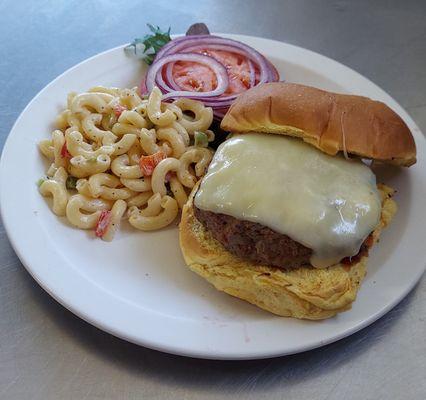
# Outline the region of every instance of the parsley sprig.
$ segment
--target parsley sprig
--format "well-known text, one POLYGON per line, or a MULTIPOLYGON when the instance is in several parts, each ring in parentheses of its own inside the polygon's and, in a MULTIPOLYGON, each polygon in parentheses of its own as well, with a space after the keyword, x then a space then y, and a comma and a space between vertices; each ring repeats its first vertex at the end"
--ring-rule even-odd
POLYGON ((124 50, 128 55, 135 56, 139 59, 143 60, 149 65, 151 65, 158 51, 167 43, 171 40, 170 33, 171 27, 164 33, 157 25, 156 27, 150 24, 146 24, 152 33, 146 35, 142 38, 138 38, 133 41, 130 45, 126 46, 124 50))

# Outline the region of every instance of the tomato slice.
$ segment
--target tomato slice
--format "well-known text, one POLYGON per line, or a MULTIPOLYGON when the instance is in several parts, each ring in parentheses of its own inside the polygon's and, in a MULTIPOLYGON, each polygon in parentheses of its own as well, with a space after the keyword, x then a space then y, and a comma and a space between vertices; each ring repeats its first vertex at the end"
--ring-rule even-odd
POLYGON ((165 152, 161 151, 158 152, 147 156, 141 156, 139 163, 140 168, 142 172, 143 176, 151 176, 155 168, 163 159, 167 158, 167 156, 165 152))
MULTIPOLYGON (((242 93, 250 87, 250 67, 247 58, 235 53, 219 50, 204 49, 197 52, 214 58, 226 67, 229 79, 229 85, 223 96, 242 93)), ((177 84, 182 90, 202 92, 211 91, 216 88, 217 82, 215 74, 211 69, 204 65, 192 62, 176 62, 173 67, 172 74, 173 78, 177 84)), ((258 71, 255 71, 258 80, 258 71)))
POLYGON ((98 237, 102 237, 105 233, 111 221, 111 217, 112 217, 111 211, 107 210, 103 210, 100 215, 99 219, 95 228, 95 235, 98 237))

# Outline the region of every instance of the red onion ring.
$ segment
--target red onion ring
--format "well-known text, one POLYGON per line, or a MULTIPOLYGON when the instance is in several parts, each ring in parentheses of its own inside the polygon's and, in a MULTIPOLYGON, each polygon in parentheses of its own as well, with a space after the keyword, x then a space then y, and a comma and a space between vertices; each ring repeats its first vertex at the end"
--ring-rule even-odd
POLYGON ((254 87, 256 83, 256 79, 255 68, 253 62, 250 60, 248 60, 248 63, 250 71, 250 87, 254 87))
POLYGON ((250 78, 249 88, 268 82, 279 81, 279 74, 273 64, 260 53, 249 46, 237 41, 212 35, 194 35, 178 37, 174 39, 161 48, 149 70, 145 80, 141 86, 141 92, 151 91, 154 86, 158 86, 164 95, 162 100, 168 100, 181 97, 186 97, 203 101, 205 105, 213 108, 215 118, 222 118, 229 107, 239 94, 224 95, 229 83, 228 75, 225 66, 211 56, 193 52, 204 50, 219 50, 237 54, 243 56, 248 62, 250 78), (216 74, 217 84, 215 89, 207 92, 185 91, 175 81, 173 75, 173 67, 176 61, 189 61, 207 65, 216 74), (257 72, 259 77, 256 79, 257 72))
MULTIPOLYGON (((174 80, 172 74, 173 68, 173 64, 171 63, 166 66, 166 77, 172 89, 177 91, 181 90, 174 80)), ((216 46, 210 46, 207 48, 214 50, 231 51, 236 54, 242 55, 247 57, 247 54, 242 51, 238 49, 234 49, 230 50, 227 46, 216 46)), ((255 86, 255 73, 254 64, 249 57, 248 61, 250 68, 250 88, 255 86)), ((235 99, 239 95, 235 94, 236 95, 224 96, 216 100, 218 101, 223 102, 229 106, 235 99)), ((185 49, 185 51, 192 52, 198 50, 203 50, 206 46, 199 45, 185 49)), ((274 78, 269 76, 265 76, 263 82, 261 77, 258 83, 264 83, 269 80, 275 80, 274 78)), ((164 86, 164 81, 162 77, 158 77, 158 82, 160 86, 164 86)), ((259 54, 264 59, 265 63, 269 63, 269 61, 259 54)), ((215 102, 210 105, 215 106, 217 102, 215 102)))
MULTIPOLYGON (((175 90, 178 91, 182 90, 181 89, 175 81, 173 77, 173 68, 175 64, 176 63, 168 63, 166 67, 166 78, 169 85, 171 87, 175 90)), ((161 75, 158 79, 159 79, 159 83, 160 82, 163 80, 161 75)))
POLYGON ((194 40, 194 39, 179 43, 174 47, 173 51, 181 51, 182 53, 189 52, 193 52, 197 50, 201 50, 206 48, 214 50, 219 50, 231 52, 242 55, 251 60, 259 66, 260 74, 259 83, 264 83, 268 81, 270 67, 265 57, 250 47, 239 42, 231 43, 228 42, 229 39, 216 38, 212 40, 194 40), (188 42, 194 42, 197 44, 191 47, 188 42))
POLYGON ((219 118, 217 119, 222 119, 225 115, 228 110, 228 108, 224 108, 226 109, 215 109, 213 113, 214 117, 219 118))
MULTIPOLYGON (((186 41, 192 37, 186 36, 181 36, 175 38, 162 47, 157 53, 154 62, 170 52, 176 46, 181 42, 186 41)), ((215 37, 217 36, 207 35, 195 35, 197 36, 191 36, 199 39, 215 37)))

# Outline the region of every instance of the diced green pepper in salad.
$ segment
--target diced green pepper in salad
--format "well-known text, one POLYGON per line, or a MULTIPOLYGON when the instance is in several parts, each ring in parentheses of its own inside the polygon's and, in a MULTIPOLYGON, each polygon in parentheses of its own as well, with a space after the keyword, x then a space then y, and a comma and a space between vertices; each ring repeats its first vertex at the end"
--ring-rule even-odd
POLYGON ((207 147, 208 145, 208 137, 206 133, 198 131, 195 131, 194 134, 194 145, 198 147, 207 147))
POLYGON ((36 183, 39 188, 47 179, 43 178, 40 178, 36 183))

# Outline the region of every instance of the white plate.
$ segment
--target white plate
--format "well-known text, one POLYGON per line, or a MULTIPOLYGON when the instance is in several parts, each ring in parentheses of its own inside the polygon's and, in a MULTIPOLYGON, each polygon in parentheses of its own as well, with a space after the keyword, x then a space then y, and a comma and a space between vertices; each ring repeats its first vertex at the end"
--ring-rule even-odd
POLYGON ((284 79, 336 91, 360 94, 384 101, 402 116, 414 133, 418 150, 418 164, 409 169, 389 169, 385 182, 398 189, 397 201, 400 209, 392 225, 384 233, 381 242, 373 249, 369 262, 368 273, 352 309, 334 318, 320 322, 311 322, 277 317, 239 300, 217 291, 185 267, 178 244, 178 233, 176 226, 153 234, 129 230, 122 231, 111 244, 95 239, 88 233, 72 228, 52 213, 46 200, 39 195, 35 183, 44 174, 45 166, 37 149, 37 142, 49 135, 55 117, 64 104, 69 91, 82 91, 94 85, 130 87, 138 84, 143 72, 141 63, 125 57, 121 48, 115 48, 84 61, 57 78, 39 93, 24 110, 11 131, 3 151, 0 172, 2 217, 11 242, 22 262, 40 285, 63 305, 85 320, 104 330, 129 341, 162 351, 190 356, 217 359, 242 359, 261 358, 295 353, 321 346, 349 335, 373 322, 397 304, 412 289, 424 270, 426 254, 424 239, 426 187, 425 170, 425 141, 412 119, 392 98, 370 81, 345 66, 318 54, 280 42, 245 36, 229 35, 258 49, 272 61, 284 79))

